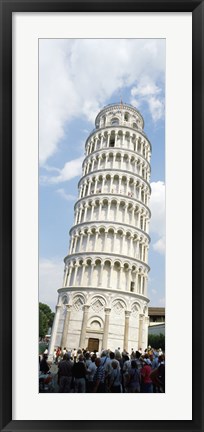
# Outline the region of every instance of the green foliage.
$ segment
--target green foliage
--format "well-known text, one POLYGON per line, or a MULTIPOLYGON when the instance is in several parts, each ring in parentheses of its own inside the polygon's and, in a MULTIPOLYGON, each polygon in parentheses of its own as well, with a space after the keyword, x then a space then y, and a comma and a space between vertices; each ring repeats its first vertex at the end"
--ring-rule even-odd
POLYGON ((52 312, 50 308, 47 304, 39 303, 39 336, 42 338, 44 338, 48 331, 49 327, 52 327, 53 322, 55 314, 52 312))
POLYGON ((159 335, 152 334, 148 335, 148 345, 149 345, 153 348, 157 349, 161 348, 164 352, 165 350, 165 335, 164 335, 160 333, 159 335))

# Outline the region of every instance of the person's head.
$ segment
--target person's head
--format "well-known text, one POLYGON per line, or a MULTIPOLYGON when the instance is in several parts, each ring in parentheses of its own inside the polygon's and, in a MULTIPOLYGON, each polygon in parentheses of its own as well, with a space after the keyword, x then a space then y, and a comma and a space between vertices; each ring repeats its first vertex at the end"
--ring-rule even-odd
POLYGON ((91 361, 94 362, 95 362, 96 358, 97 358, 96 354, 93 354, 91 357, 91 361))
POLYGON ((115 353, 114 352, 110 352, 109 356, 111 357, 109 358, 113 360, 115 357, 115 353))
POLYGON ((131 368, 136 369, 137 369, 137 364, 135 360, 132 360, 131 363, 131 368))
POLYGON ((119 350, 115 350, 115 357, 117 360, 121 360, 121 354, 119 350))
POLYGON ((101 354, 101 357, 106 357, 108 355, 108 351, 107 350, 103 350, 101 354))
POLYGON ((123 358, 124 362, 129 361, 129 356, 125 354, 124 353, 123 358))
POLYGON ((135 356, 136 354, 136 359, 140 359, 141 355, 142 354, 138 351, 137 350, 135 356))
POLYGON ((46 360, 48 359, 48 355, 47 354, 43 354, 43 359, 46 360))
POLYGON ((98 357, 96 357, 95 362, 96 366, 99 367, 101 363, 101 359, 98 357))
POLYGON ((90 359, 90 354, 91 353, 87 352, 85 354, 85 359, 88 360, 90 359))
POLYGON ((69 359, 68 353, 65 353, 63 356, 63 360, 68 361, 69 359))
POLYGON ((78 358, 79 361, 82 362, 84 361, 84 357, 83 354, 80 354, 78 358))
POLYGON ((116 360, 113 360, 111 363, 112 368, 115 369, 117 368, 118 364, 116 360))
POLYGON ((160 357, 158 358, 159 362, 160 363, 164 362, 165 358, 165 356, 163 354, 158 356, 160 357))

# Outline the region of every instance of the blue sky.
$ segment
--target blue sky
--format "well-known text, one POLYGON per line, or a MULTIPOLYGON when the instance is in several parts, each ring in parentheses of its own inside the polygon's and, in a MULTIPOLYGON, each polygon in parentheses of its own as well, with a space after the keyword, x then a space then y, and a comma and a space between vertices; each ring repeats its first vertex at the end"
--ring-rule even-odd
POLYGON ((145 122, 144 130, 152 145, 151 168, 151 180, 152 194, 150 204, 152 215, 150 226, 151 242, 149 252, 149 263, 151 270, 149 274, 148 293, 150 300, 150 306, 165 306, 165 106, 165 40, 144 39, 65 39, 44 39, 39 41, 39 300, 50 305, 53 311, 57 300, 57 290, 62 284, 64 266, 63 259, 68 254, 69 240, 69 231, 73 222, 73 207, 78 194, 77 185, 81 175, 81 167, 84 156, 85 141, 94 127, 94 121, 98 111, 107 104, 122 101, 135 106, 141 113, 145 122))

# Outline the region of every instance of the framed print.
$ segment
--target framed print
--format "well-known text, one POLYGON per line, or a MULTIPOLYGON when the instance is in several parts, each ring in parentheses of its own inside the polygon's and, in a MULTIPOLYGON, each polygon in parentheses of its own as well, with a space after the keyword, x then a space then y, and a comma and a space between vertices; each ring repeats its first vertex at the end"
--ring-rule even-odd
POLYGON ((203 384, 202 361, 203 341, 202 264, 203 226, 202 221, 203 121, 203 1, 165 2, 97 2, 1 1, 2 138, 1 151, 1 276, 1 430, 151 430, 203 430, 202 410, 203 384), (126 356, 132 368, 136 368, 136 352, 142 360, 141 367, 150 366, 160 353, 160 365, 164 365, 164 348, 166 378, 153 388, 153 379, 145 383, 143 375, 137 391, 131 392, 128 380, 119 382, 117 396, 105 380, 102 392, 84 379, 84 390, 75 390, 83 384, 77 373, 70 385, 70 391, 61 391, 63 384, 57 353, 59 347, 67 359, 78 357, 72 368, 92 355, 99 371, 103 357, 112 358, 117 370, 126 356), (154 323, 157 312, 165 316, 165 347, 150 347, 148 332, 164 327, 164 322, 154 323), (52 366, 53 392, 45 392, 42 361, 52 366), (42 384, 39 388, 39 369, 42 384), (44 318, 48 310, 50 318, 44 318))

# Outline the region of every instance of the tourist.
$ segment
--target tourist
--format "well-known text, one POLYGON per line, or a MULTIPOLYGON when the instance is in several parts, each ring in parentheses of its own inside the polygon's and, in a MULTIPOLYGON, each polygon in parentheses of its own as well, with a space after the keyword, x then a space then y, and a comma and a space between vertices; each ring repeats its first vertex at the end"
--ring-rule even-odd
POLYGON ((136 392, 139 393, 140 391, 140 387, 141 379, 139 369, 138 371, 136 360, 132 360, 131 363, 131 368, 129 369, 126 381, 126 390, 128 393, 132 393, 136 392))
POLYGON ((75 362, 73 366, 72 373, 74 380, 74 389, 76 393, 85 393, 86 391, 86 379, 85 381, 86 375, 86 367, 84 363, 84 358, 82 354, 79 354, 78 361, 79 362, 75 362))
POLYGON ((101 363, 101 358, 97 357, 95 361, 96 366, 97 368, 94 375, 93 380, 93 393, 104 393, 105 391, 105 371, 104 367, 101 363))
POLYGON ((40 362, 40 372, 44 373, 42 374, 47 374, 50 368, 47 361, 48 357, 47 354, 43 354, 43 357, 41 361, 40 362))
POLYGON ((97 368, 95 363, 96 357, 96 356, 94 353, 91 357, 91 361, 87 367, 86 384, 86 389, 87 393, 91 393, 93 390, 93 379, 95 372, 97 368))
POLYGON ((152 371, 151 362, 149 358, 144 358, 144 365, 141 370, 141 392, 144 393, 151 393, 153 392, 153 388, 152 381, 150 376, 152 371))
POLYGON ((121 380, 120 369, 118 366, 118 361, 113 359, 111 363, 112 369, 109 380, 109 391, 112 393, 121 393, 121 380))
POLYGON ((63 357, 63 360, 60 361, 58 367, 58 374, 59 392, 62 393, 69 393, 71 390, 72 373, 73 363, 71 360, 71 353, 67 352, 69 353, 65 353, 63 357))

